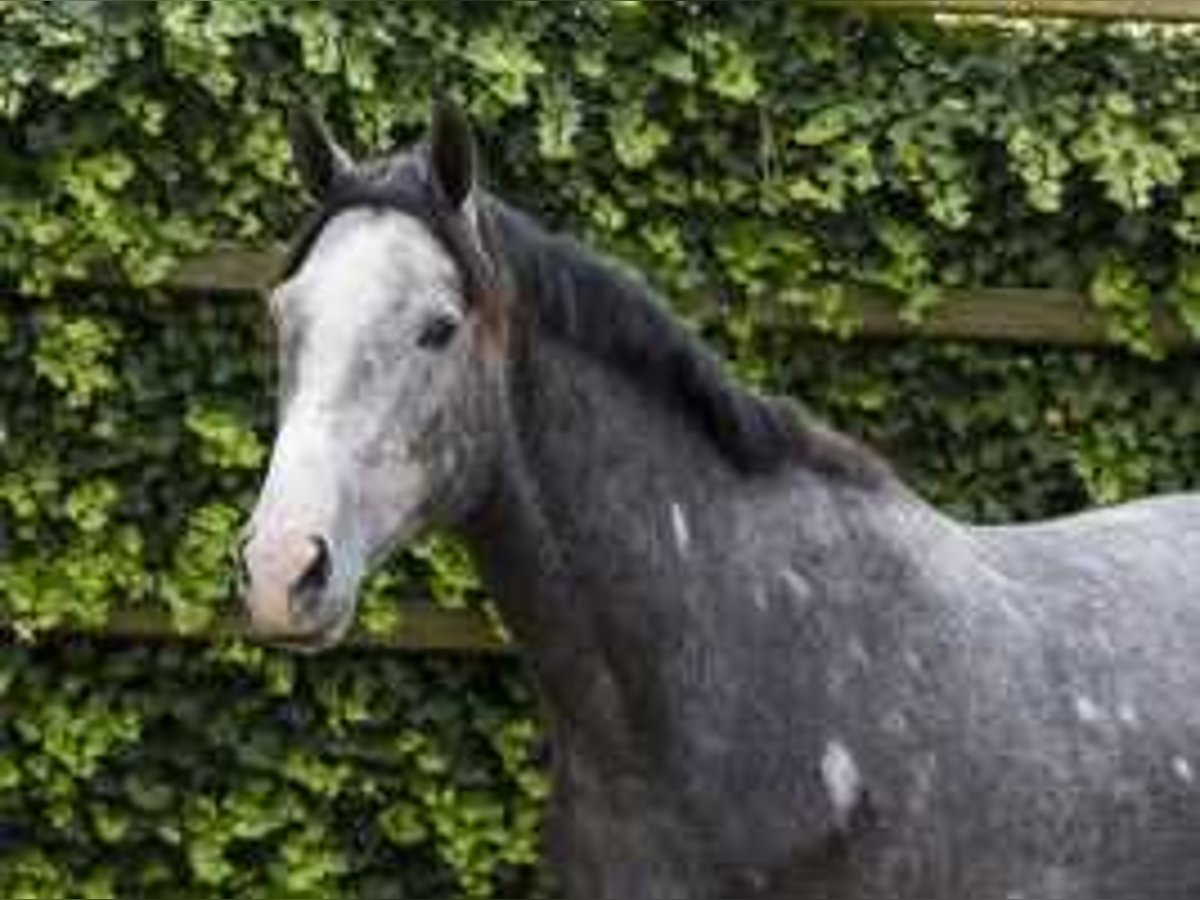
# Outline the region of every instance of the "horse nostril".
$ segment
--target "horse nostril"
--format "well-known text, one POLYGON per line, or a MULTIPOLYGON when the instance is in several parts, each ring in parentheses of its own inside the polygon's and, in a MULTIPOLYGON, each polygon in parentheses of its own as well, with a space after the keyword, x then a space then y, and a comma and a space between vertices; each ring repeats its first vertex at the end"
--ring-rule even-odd
POLYGON ((322 537, 316 536, 310 538, 315 548, 315 553, 304 570, 293 584, 290 593, 291 601, 304 613, 312 614, 330 580, 331 571, 331 559, 328 544, 322 537))

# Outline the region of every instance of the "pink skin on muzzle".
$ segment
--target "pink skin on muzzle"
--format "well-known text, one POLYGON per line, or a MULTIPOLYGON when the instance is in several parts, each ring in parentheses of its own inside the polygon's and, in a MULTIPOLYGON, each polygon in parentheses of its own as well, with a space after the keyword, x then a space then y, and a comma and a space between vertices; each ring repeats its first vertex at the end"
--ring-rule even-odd
POLYGON ((323 625, 316 616, 330 573, 329 549, 323 538, 302 532, 275 531, 254 533, 242 547, 242 560, 245 582, 245 602, 249 617, 250 631, 254 636, 265 639, 299 640, 309 637, 323 625))

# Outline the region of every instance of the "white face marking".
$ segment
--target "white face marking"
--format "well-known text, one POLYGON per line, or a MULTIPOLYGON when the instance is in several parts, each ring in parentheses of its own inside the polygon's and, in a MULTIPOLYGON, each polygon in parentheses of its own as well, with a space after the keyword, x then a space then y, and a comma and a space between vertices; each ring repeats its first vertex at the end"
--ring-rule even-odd
POLYGON ((849 749, 840 740, 832 739, 827 744, 820 765, 821 775, 839 827, 849 826, 862 795, 863 785, 859 769, 849 749))
POLYGON ((1185 783, 1190 784, 1194 783, 1195 779, 1195 773, 1192 765, 1189 760, 1181 756, 1177 756, 1172 759, 1172 768, 1176 776, 1185 783))
POLYGON ((673 502, 671 508, 672 524, 677 548, 681 554, 687 555, 690 548, 690 534, 688 522, 683 507, 677 502, 673 502))
POLYGON ((325 227, 298 272, 275 292, 271 302, 279 318, 303 319, 306 331, 314 338, 306 342, 297 363, 303 380, 296 388, 296 402, 318 407, 335 399, 331 397, 363 355, 373 349, 372 332, 402 304, 443 302, 456 308, 457 276, 454 263, 424 226, 412 217, 389 211, 352 210, 335 216, 325 227))
POLYGON ((462 313, 456 265, 424 225, 415 219, 391 210, 356 209, 335 215, 324 227, 298 270, 270 298, 285 359, 286 398, 267 476, 254 513, 252 529, 266 540, 285 532, 323 536, 333 547, 335 579, 341 559, 365 558, 383 548, 431 492, 426 463, 415 459, 410 441, 448 395, 454 366, 437 363, 415 346, 421 326, 436 312, 462 313))

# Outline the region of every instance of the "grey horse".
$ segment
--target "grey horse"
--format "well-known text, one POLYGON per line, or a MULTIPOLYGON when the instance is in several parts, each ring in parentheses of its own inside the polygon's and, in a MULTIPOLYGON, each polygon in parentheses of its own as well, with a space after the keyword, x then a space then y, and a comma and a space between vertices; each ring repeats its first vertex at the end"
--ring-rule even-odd
POLYGON ((567 895, 577 898, 797 897, 830 900, 1167 900, 1200 896, 1200 497, 1171 495, 1043 523, 997 527, 965 525, 924 503, 866 448, 815 423, 799 409, 741 388, 636 276, 537 223, 478 186, 471 126, 456 106, 440 103, 416 148, 369 162, 354 162, 309 112, 293 118, 292 147, 302 179, 317 203, 270 303, 280 336, 280 423, 265 481, 242 548, 250 626, 263 640, 309 651, 335 644, 352 620, 359 581, 386 553, 436 524, 464 537, 532 672, 549 738, 553 790, 546 828, 547 856, 567 895))

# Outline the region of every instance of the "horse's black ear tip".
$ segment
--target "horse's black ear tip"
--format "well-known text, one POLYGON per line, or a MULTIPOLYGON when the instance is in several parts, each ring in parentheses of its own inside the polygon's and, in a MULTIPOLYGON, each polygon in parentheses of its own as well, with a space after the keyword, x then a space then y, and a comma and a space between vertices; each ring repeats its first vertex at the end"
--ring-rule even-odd
POLYGON ((351 160, 332 138, 320 114, 308 104, 298 103, 289 108, 287 114, 288 137, 295 166, 305 187, 312 196, 319 201, 325 197, 338 177, 352 165, 351 160))
POLYGON ((299 101, 293 101, 286 106, 286 119, 290 133, 303 128, 316 117, 314 112, 307 102, 299 101))
POLYGON ((463 107, 452 95, 440 91, 435 97, 432 104, 431 119, 431 129, 434 135, 459 139, 470 136, 471 130, 470 119, 463 107))
POLYGON ((453 205, 460 206, 470 194, 474 186, 476 165, 474 139, 469 118, 463 107, 448 95, 440 93, 433 101, 430 124, 430 146, 433 174, 442 193, 453 205))
POLYGON ((312 107, 304 103, 293 103, 286 111, 287 132, 293 151, 298 153, 302 150, 310 149, 326 132, 320 116, 312 107))

